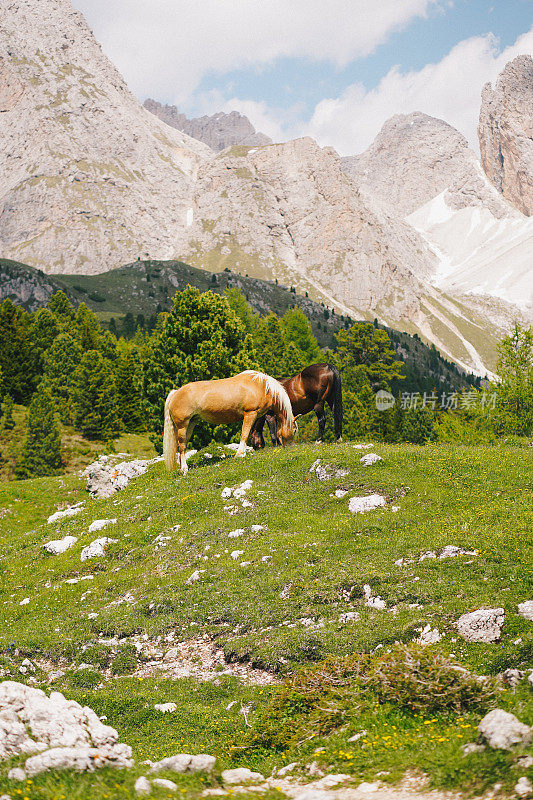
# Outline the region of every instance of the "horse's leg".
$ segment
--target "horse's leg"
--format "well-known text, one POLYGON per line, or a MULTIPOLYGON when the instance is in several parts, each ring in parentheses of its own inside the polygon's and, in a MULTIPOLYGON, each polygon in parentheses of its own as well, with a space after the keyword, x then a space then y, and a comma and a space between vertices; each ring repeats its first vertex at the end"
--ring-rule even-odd
POLYGON ((257 419, 252 428, 252 432, 257 438, 254 437, 254 441, 252 442, 252 446, 256 447, 256 449, 265 449, 265 444, 263 432, 265 421, 265 416, 257 419))
POLYGON ((178 445, 178 450, 180 465, 180 470, 183 475, 186 475, 188 471, 187 463, 185 458, 185 454, 187 446, 188 438, 187 434, 190 421, 183 421, 177 428, 176 433, 178 445))
POLYGON ((246 443, 251 430, 254 423, 257 418, 257 411, 249 411, 244 414, 243 424, 241 432, 240 443, 235 455, 239 457, 244 457, 246 454, 246 443))
POLYGON ((319 402, 314 406, 314 410, 317 416, 318 420, 318 428, 319 426, 318 434, 317 443, 321 443, 323 439, 325 430, 326 421, 326 417, 323 402, 319 402))
POLYGON ((281 442, 279 440, 277 436, 277 420, 275 416, 267 414, 265 418, 270 432, 271 440, 273 447, 281 446, 281 442))

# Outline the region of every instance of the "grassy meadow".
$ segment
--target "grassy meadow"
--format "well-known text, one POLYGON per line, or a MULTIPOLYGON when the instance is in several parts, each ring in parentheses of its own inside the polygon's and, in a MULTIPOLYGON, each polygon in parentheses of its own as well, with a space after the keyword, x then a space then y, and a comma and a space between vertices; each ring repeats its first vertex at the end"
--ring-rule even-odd
MULTIPOLYGON (((323 771, 350 773, 356 781, 397 781, 409 769, 426 773, 432 786, 490 795, 497 782, 505 795, 527 770, 513 767, 522 752, 485 751, 463 756, 462 744, 477 741, 476 727, 485 711, 473 703, 456 709, 408 706, 352 684, 332 693, 324 683, 311 706, 300 706, 301 696, 287 683, 298 671, 316 668, 324 659, 381 652, 414 640, 428 623, 443 638, 425 650, 491 677, 510 667, 533 668, 533 623, 518 615, 517 604, 532 599, 533 450, 524 446, 373 445, 382 460, 365 468, 354 445, 298 445, 192 468, 187 478, 166 472, 161 462, 107 500, 91 499, 79 474, 0 484, 0 600, 4 620, 0 633, 0 662, 5 678, 28 681, 18 668, 26 656, 40 665, 32 679, 92 707, 119 731, 120 739, 133 747, 136 766, 129 772, 105 770, 93 775, 47 773, 19 786, 6 778, 16 760, 0 763, 0 793, 29 798, 116 798, 133 796, 133 782, 148 769, 140 763, 181 752, 207 752, 219 758, 213 776, 163 775, 176 781, 182 794, 193 797, 218 783, 221 768, 246 765, 265 774, 296 760, 298 776, 314 760, 323 771), (215 680, 172 677, 145 666, 130 642, 144 638, 163 653, 180 642, 205 641, 223 650, 227 663, 272 673, 272 684, 242 682, 222 664, 215 680), (500 641, 490 644, 466 643, 453 626, 461 614, 483 607, 504 607, 505 621, 500 641), (351 496, 381 493, 388 503, 370 514, 353 514, 347 508, 351 496), (81 549, 103 535, 118 540, 107 545, 105 557, 80 561, 81 549), (64 554, 49 555, 42 545, 69 534, 79 540, 64 554), (437 551, 453 544, 478 554, 418 560, 425 551, 437 551), (57 509, 83 501, 81 513, 49 525, 46 518, 57 509), (331 479, 320 481, 309 469, 317 457, 330 467, 331 479), (364 585, 387 603, 385 609, 365 606, 364 585), (223 489, 253 481, 241 497, 222 498, 223 489), (117 523, 89 534, 91 521, 117 518, 117 523), (175 701, 178 711, 162 715, 153 705, 175 701), (54 667, 65 673, 50 683, 46 671, 54 667), (356 621, 341 621, 346 612, 359 612, 356 621)), ((524 680, 516 689, 500 687, 492 703, 512 711, 523 722, 533 725, 533 691, 524 680)))

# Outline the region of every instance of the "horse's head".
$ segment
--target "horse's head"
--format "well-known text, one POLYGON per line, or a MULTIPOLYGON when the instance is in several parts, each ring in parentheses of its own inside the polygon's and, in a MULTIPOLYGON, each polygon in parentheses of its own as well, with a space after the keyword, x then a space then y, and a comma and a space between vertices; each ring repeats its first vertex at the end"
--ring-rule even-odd
POLYGON ((261 434, 253 427, 250 437, 250 443, 253 449, 256 450, 264 448, 265 446, 264 440, 261 434))
POLYGON ((290 421, 285 417, 281 416, 278 418, 277 433, 278 439, 282 441, 283 445, 285 446, 293 442, 298 432, 298 426, 294 418, 290 421))

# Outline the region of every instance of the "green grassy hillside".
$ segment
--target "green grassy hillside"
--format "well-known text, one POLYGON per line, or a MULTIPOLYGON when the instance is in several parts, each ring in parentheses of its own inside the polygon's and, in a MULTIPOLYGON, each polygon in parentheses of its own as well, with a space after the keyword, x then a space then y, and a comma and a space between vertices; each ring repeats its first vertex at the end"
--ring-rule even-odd
MULTIPOLYGON (((500 781, 507 793, 526 770, 510 769, 524 752, 482 751, 463 756, 461 746, 477 739, 476 727, 485 712, 474 704, 436 711, 429 701, 440 685, 429 682, 415 711, 400 698, 386 700, 373 690, 357 691, 355 684, 326 697, 315 691, 313 703, 303 713, 298 694, 281 696, 278 682, 295 671, 330 657, 386 651, 397 642, 411 642, 428 623, 443 639, 425 650, 459 663, 478 674, 494 675, 509 667, 533 666, 533 623, 517 613, 518 604, 533 598, 531 529, 532 523, 533 453, 526 447, 490 447, 374 445, 382 460, 366 468, 359 462, 364 451, 345 445, 300 445, 192 468, 187 478, 168 474, 160 462, 108 500, 91 499, 78 475, 0 484, 0 565, 4 579, 0 591, 4 619, 0 639, 3 674, 24 681, 18 666, 26 655, 38 665, 35 679, 95 708, 133 749, 137 764, 130 773, 102 771, 97 777, 48 773, 23 788, 26 798, 121 798, 132 796, 134 779, 147 771, 139 762, 182 752, 208 752, 218 757, 217 771, 209 778, 169 775, 186 795, 196 796, 207 786, 217 787, 220 767, 244 765, 266 773, 295 760, 301 775, 313 760, 326 772, 349 773, 356 780, 396 781, 409 768, 426 772, 433 785, 481 793, 500 781), (465 642, 454 627, 460 614, 484 607, 504 607, 505 621, 500 640, 491 644, 465 642), (353 514, 347 509, 350 497, 377 493, 385 497, 386 506, 368 514, 353 514), (174 661, 187 664, 188 677, 177 677, 161 666, 163 653, 178 645, 184 649, 174 661), (102 558, 80 561, 81 549, 100 536, 115 538, 102 558), (69 534, 79 539, 64 555, 47 555, 42 544, 69 534), (47 517, 58 509, 82 501, 81 513, 48 526, 47 517), (449 544, 478 554, 418 560, 427 551, 438 553, 449 544), (252 480, 243 497, 223 499, 223 489, 252 480), (330 468, 331 478, 321 481, 309 469, 317 457, 330 468), (385 609, 366 606, 364 585, 387 603, 385 609), (88 533, 89 523, 107 517, 118 521, 100 532, 88 533), (154 710, 154 703, 176 702, 179 711, 164 715, 154 710), (52 682, 47 674, 58 667, 64 673, 52 682), (360 614, 356 621, 342 621, 348 611, 360 614), (366 734, 355 742, 349 739, 363 729, 366 734), (199 579, 186 583, 197 570, 199 579)), ((515 689, 500 687, 495 703, 533 724, 533 693, 525 680, 515 689)), ((17 786, 6 778, 10 762, 0 762, 0 790, 12 794, 17 786)))

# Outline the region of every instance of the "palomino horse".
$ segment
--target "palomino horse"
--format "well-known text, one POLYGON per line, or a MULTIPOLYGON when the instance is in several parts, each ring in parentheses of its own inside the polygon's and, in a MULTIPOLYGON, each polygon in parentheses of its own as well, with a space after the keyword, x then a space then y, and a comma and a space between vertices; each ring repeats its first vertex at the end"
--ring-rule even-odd
POLYGON ((191 382, 176 390, 171 390, 166 399, 164 416, 163 453, 167 469, 172 470, 177 466, 176 457, 179 451, 181 473, 186 474, 188 470, 185 455, 186 449, 196 423, 201 418, 211 423, 226 424, 243 421, 239 447, 235 456, 244 456, 246 452, 246 443, 254 422, 269 411, 277 422, 277 434, 284 444, 292 442, 297 430, 289 398, 284 388, 274 378, 254 370, 248 370, 230 378, 208 381, 191 382))
MULTIPOLYGON (((322 441, 326 424, 325 403, 329 404, 333 412, 335 434, 337 441, 342 441, 343 415, 342 389, 341 376, 336 368, 327 364, 314 364, 307 367, 294 377, 279 381, 289 396, 294 416, 300 416, 314 410, 318 418, 319 429, 317 442, 322 441)), ((255 450, 265 447, 263 432, 265 419, 268 425, 273 446, 279 445, 274 418, 268 413, 263 417, 257 420, 253 427, 251 443, 255 450)))

